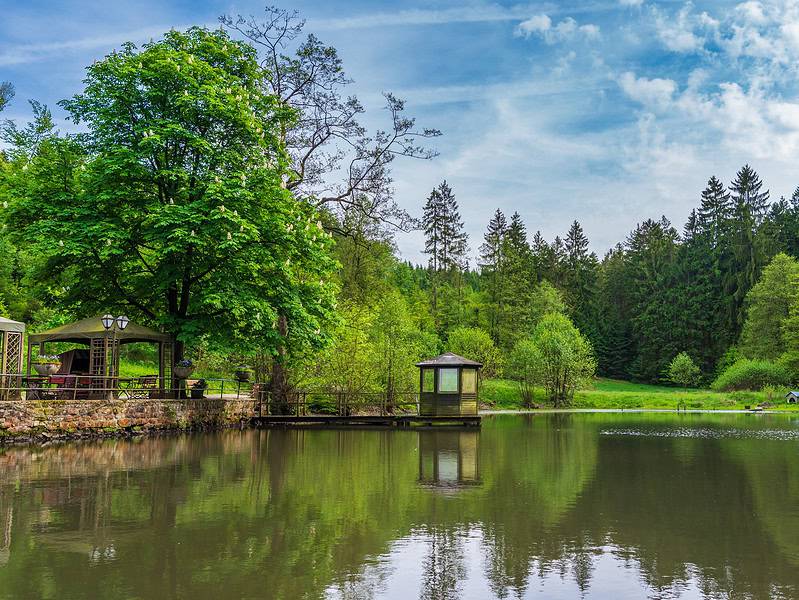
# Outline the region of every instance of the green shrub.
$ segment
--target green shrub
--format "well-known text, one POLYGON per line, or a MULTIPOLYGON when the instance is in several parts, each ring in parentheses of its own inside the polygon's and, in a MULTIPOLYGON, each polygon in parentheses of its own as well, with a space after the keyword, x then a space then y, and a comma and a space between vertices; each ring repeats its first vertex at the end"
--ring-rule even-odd
POLYGON ((784 386, 789 384, 790 376, 787 370, 781 365, 769 361, 742 359, 734 363, 722 372, 712 385, 712 389, 719 391, 748 390, 759 390, 766 386, 784 386))
POLYGON ((791 385, 799 383, 799 352, 793 351, 789 351, 782 354, 778 360, 777 363, 786 370, 790 378, 791 385))
POLYGON ((697 384, 701 375, 700 369, 686 352, 680 352, 671 362, 667 370, 668 379, 673 383, 685 387, 689 387, 697 384))

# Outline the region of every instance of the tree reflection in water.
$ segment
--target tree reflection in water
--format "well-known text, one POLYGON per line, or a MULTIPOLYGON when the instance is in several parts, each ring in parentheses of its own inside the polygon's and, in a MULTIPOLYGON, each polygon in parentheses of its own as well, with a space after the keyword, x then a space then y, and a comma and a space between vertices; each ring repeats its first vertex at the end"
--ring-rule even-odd
POLYGON ((790 598, 799 596, 799 444, 795 437, 769 434, 796 427, 789 419, 719 416, 545 414, 487 418, 481 430, 360 431, 302 430, 250 431, 0 449, 0 598, 55 597, 337 598, 586 597, 626 594, 630 597, 790 598), (757 436, 729 435, 733 431, 756 431, 757 436))

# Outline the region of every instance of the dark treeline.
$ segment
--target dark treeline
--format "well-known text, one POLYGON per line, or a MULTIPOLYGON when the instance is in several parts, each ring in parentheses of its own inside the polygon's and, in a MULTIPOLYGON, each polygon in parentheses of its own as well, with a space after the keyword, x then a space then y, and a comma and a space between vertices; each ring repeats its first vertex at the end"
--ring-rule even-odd
POLYGON ((697 363, 706 379, 713 377, 721 360, 739 339, 746 315, 746 297, 771 259, 780 252, 799 256, 799 193, 772 202, 756 170, 746 164, 728 186, 711 176, 681 232, 666 217, 645 220, 601 259, 589 249, 589 240, 576 219, 564 236, 547 242, 538 231, 530 236, 518 212, 508 217, 497 209, 487 225, 475 272, 466 268, 466 252, 461 222, 451 189, 445 182, 431 194, 425 207, 426 252, 430 258, 427 267, 413 267, 415 281, 429 293, 436 331, 445 340, 450 329, 460 326, 479 327, 487 331, 499 349, 508 352, 516 341, 528 334, 540 314, 561 303, 577 327, 593 342, 600 375, 651 382, 662 380, 669 364, 679 352, 687 352, 697 363))

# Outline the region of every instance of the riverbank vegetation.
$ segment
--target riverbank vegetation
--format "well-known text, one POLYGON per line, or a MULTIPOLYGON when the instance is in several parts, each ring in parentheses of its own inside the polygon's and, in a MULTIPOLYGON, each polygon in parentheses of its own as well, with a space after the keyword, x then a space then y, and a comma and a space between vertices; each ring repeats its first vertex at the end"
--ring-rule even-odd
MULTIPOLYGON (((664 217, 642 215, 634 231, 599 258, 577 219, 564 234, 549 241, 518 213, 493 212, 481 241, 467 238, 454 187, 444 180, 424 198, 393 198, 390 166, 396 158, 434 159, 437 153, 426 144, 441 132, 416 125, 400 99, 386 93, 387 127, 370 135, 358 121, 365 109, 348 91, 349 80, 336 50, 302 31, 303 23, 292 13, 268 8, 266 21, 223 16, 221 30, 172 31, 140 48, 128 44, 87 68, 83 90, 58 105, 66 117, 81 127, 80 133, 58 131, 50 109, 32 101, 30 123, 3 122, 0 169, 0 312, 40 329, 81 317, 115 310, 177 336, 177 357, 190 356, 199 366, 197 374, 226 374, 247 363, 277 397, 296 389, 333 389, 347 393, 380 392, 390 396, 418 389, 417 361, 447 349, 484 363, 482 398, 493 406, 674 407, 679 402, 717 408, 759 403, 799 380, 799 192, 774 201, 754 168, 745 164, 727 186, 712 175, 681 231, 664 217), (423 232, 426 264, 413 264, 399 258, 394 237, 412 229, 423 232), (614 389, 611 379, 669 386, 614 389)), ((0 110, 13 97, 12 85, 0 85, 0 110)))

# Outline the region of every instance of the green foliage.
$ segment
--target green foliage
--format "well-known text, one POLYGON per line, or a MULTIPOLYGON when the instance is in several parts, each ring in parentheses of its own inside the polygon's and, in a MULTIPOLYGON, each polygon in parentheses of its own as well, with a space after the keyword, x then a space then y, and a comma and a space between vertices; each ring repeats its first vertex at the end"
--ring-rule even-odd
POLYGON ((477 361, 483 364, 481 373, 483 377, 492 377, 499 376, 502 371, 502 357, 488 333, 480 328, 464 327, 459 327, 450 331, 446 346, 447 350, 468 359, 477 361))
POLYGON ((669 381, 683 387, 691 387, 697 384, 701 376, 701 371, 690 356, 685 352, 681 352, 673 359, 669 365, 667 373, 669 381))
POLYGON ((539 348, 532 339, 522 339, 516 343, 509 357, 507 370, 510 377, 517 381, 522 398, 522 407, 532 409, 535 389, 541 378, 539 348))
POLYGON ((558 314, 547 314, 536 327, 531 338, 532 346, 530 359, 530 364, 535 364, 538 372, 536 378, 544 388, 549 399, 556 408, 567 406, 573 397, 575 389, 586 383, 593 377, 596 366, 593 350, 590 343, 565 315, 558 314))
POLYGON ((748 390, 760 390, 765 386, 784 386, 790 384, 790 375, 784 366, 769 361, 761 360, 740 359, 725 370, 712 384, 712 389, 719 391, 748 390))
POLYGON ((385 392, 390 405, 397 392, 411 392, 417 390, 419 373, 416 362, 435 355, 438 345, 438 339, 434 334, 420 331, 416 321, 412 316, 403 297, 397 291, 387 294, 381 301, 375 319, 371 336, 374 341, 375 357, 375 370, 378 374, 381 390, 385 392))
POLYGON ((14 87, 10 82, 4 81, 0 83, 0 112, 4 109, 14 96, 14 87))
POLYGON ((782 253, 774 257, 771 263, 764 269, 760 279, 749 292, 746 297, 747 313, 739 344, 741 353, 748 358, 775 360, 782 352, 781 344, 775 342, 780 340, 784 322, 789 316, 789 310, 799 296, 799 261, 782 253))
POLYGON ((529 304, 529 318, 531 326, 530 332, 542 319, 545 315, 554 313, 565 314, 567 310, 567 307, 562 293, 550 283, 547 280, 543 280, 534 288, 531 294, 529 304))
POLYGON ((777 359, 777 364, 786 370, 789 376, 791 385, 799 384, 799 352, 793 351, 786 351, 777 359))
MULTIPOLYGON (((53 303, 79 316, 117 308, 175 333, 180 341, 191 342, 203 336, 219 348, 275 349, 286 343, 273 325, 279 314, 290 318, 289 343, 299 347, 318 347, 326 338, 319 333, 330 321, 335 289, 330 283, 335 264, 330 257, 330 241, 314 211, 293 199, 282 183, 290 174, 280 134, 295 118, 276 98, 261 91, 267 74, 259 66, 252 47, 229 39, 223 32, 194 28, 184 33, 173 31, 139 49, 130 44, 89 67, 83 93, 61 103, 74 122, 84 124, 87 133, 73 136, 41 135, 31 152, 33 133, 22 135, 11 155, 18 165, 11 183, 8 221, 13 231, 48 261, 37 277, 65 290, 51 298, 53 303)), ((44 128, 46 114, 36 120, 44 128)))

